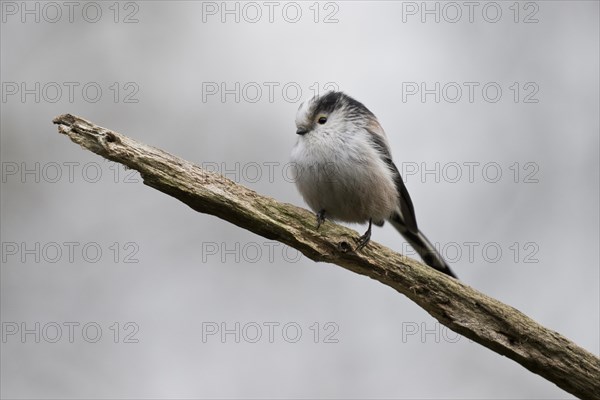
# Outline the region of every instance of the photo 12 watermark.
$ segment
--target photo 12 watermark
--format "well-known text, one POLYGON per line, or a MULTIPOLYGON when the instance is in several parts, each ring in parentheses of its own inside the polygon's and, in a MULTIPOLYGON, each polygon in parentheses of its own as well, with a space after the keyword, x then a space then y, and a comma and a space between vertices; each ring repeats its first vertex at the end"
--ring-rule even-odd
POLYGON ((453 81, 449 82, 427 82, 423 81, 419 82, 412 81, 410 82, 402 82, 401 94, 403 103, 490 103, 498 103, 504 100, 515 103, 536 104, 540 102, 539 96, 540 86, 537 82, 532 81, 522 82, 515 81, 508 84, 493 81, 481 82, 473 81, 457 82, 453 81))
MULTIPOLYGON (((488 241, 484 242, 476 241, 465 241, 459 242, 453 241, 442 243, 438 242, 432 243, 437 252, 449 263, 458 265, 473 264, 479 265, 492 264, 496 264, 500 262, 511 262, 515 264, 538 264, 540 261, 540 246, 538 242, 532 241, 503 243, 495 241, 488 241)), ((418 259, 419 255, 408 243, 403 242, 400 252, 403 257, 418 259)))
POLYGON ((140 262, 139 257, 140 245, 135 241, 102 243, 91 241, 87 242, 75 241, 65 241, 61 242, 51 241, 46 242, 38 241, 1 241, 1 260, 4 265, 39 263, 50 264, 64 263, 71 264, 95 264, 101 261, 119 264, 136 264, 140 262))
POLYGON ((104 159, 100 162, 59 161, 49 161, 45 162, 33 161, 4 161, 0 163, 1 183, 40 184, 40 183, 49 184, 58 184, 62 183, 75 184, 83 183, 88 184, 94 184, 100 182, 122 183, 129 184, 143 182, 138 171, 125 167, 124 165, 104 159))
POLYGON ((105 20, 117 24, 134 24, 139 23, 140 2, 127 1, 101 1, 97 2, 65 1, 1 1, 0 10, 2 23, 20 23, 24 24, 39 23, 47 23, 54 24, 64 22, 70 23, 83 22, 95 24, 105 20))
POLYGON ((116 81, 105 83, 93 81, 82 82, 74 81, 51 82, 29 81, 3 81, 1 85, 1 98, 3 104, 10 103, 58 103, 89 103, 93 104, 101 102, 128 104, 136 104, 140 102, 139 94, 140 88, 139 84, 133 81, 121 82, 116 81))
POLYGON ((268 1, 263 2, 247 1, 232 1, 222 2, 204 1, 202 4, 202 23, 212 22, 227 23, 247 23, 247 24, 284 22, 294 24, 303 21, 311 21, 315 23, 334 24, 339 23, 340 2, 307 2, 303 1, 299 2, 289 1, 290 2, 268 1))
POLYGON ((462 23, 476 23, 495 24, 505 21, 511 21, 516 24, 536 24, 540 22, 539 16, 540 6, 538 2, 524 1, 441 1, 402 1, 402 23, 447 23, 451 24, 462 23))
POLYGON ((91 343, 106 342, 130 344, 139 342, 137 335, 139 332, 139 325, 135 322, 112 322, 108 324, 94 321, 70 321, 58 322, 54 321, 42 322, 22 322, 8 321, 2 323, 2 343, 78 343, 91 343))
POLYGON ((541 181, 539 175, 540 166, 537 162, 531 161, 498 162, 494 161, 459 161, 437 162, 416 162, 409 161, 398 163, 399 171, 405 183, 416 180, 422 183, 479 183, 494 184, 502 182, 518 184, 537 184, 541 181))
POLYGON ((332 344, 333 343, 339 343, 338 332, 339 334, 339 325, 334 322, 326 322, 322 323, 316 322, 308 324, 291 321, 283 322, 264 321, 262 322, 251 321, 247 322, 214 322, 202 322, 202 331, 201 333, 202 343, 216 342, 225 343, 296 343, 300 342, 332 344))
POLYGON ((339 85, 335 82, 314 82, 307 86, 292 81, 284 82, 271 81, 257 82, 202 82, 201 89, 203 103, 213 102, 256 103, 260 102, 265 103, 273 103, 277 101, 283 101, 289 103, 297 103, 307 98, 319 95, 328 91, 339 91, 339 85))

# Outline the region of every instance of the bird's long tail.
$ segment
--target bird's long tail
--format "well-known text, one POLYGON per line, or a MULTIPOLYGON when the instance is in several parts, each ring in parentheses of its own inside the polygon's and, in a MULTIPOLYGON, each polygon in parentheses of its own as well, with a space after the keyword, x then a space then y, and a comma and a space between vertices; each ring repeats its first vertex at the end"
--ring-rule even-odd
POLYGON ((454 278, 458 279, 443 258, 436 249, 419 229, 416 233, 407 229, 406 225, 402 221, 402 219, 397 216, 391 218, 389 221, 402 235, 420 256, 425 263, 431 267, 454 278))

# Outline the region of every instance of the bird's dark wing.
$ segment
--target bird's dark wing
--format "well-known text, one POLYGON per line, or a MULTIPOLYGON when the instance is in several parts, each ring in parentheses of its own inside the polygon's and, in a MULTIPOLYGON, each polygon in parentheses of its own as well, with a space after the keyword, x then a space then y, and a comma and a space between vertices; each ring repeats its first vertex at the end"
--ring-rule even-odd
POLYGON ((417 227, 416 217, 413 204, 408 191, 399 172, 398 171, 394 163, 390 161, 390 167, 394 172, 394 179, 399 195, 400 209, 402 216, 403 221, 409 231, 415 234, 419 232, 418 225, 417 227))
MULTIPOLYGON (((379 153, 382 159, 393 173, 395 185, 398 193, 400 209, 402 220, 408 230, 416 235, 419 232, 416 220, 416 217, 413 204, 407 189, 399 172, 392 160, 390 151, 384 134, 368 129, 370 134, 369 137, 373 145, 379 153)), ((379 127, 381 131, 383 130, 379 127)))

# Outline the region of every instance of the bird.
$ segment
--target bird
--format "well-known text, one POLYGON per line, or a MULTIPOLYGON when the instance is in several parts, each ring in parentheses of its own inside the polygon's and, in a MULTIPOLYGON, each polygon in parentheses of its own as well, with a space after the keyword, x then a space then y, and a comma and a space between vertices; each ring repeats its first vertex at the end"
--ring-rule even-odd
POLYGON ((427 265, 453 278, 457 278, 440 254, 418 227, 413 203, 399 171, 394 163, 386 134, 375 115, 363 104, 342 91, 329 91, 301 103, 296 114, 295 122, 298 139, 291 152, 290 162, 295 166, 295 184, 303 199, 316 214, 316 230, 327 220, 363 224, 368 222, 368 230, 357 239, 356 252, 361 250, 370 242, 372 225, 383 226, 387 220, 416 251, 427 265))

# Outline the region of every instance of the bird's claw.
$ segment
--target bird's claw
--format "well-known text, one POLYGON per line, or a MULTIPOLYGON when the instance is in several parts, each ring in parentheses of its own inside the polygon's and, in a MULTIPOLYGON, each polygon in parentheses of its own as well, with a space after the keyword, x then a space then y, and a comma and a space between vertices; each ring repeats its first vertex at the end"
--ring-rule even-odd
POLYGON ((364 248, 369 242, 371 237, 372 219, 370 219, 369 222, 369 226, 367 230, 362 236, 355 240, 359 243, 358 244, 356 248, 355 251, 358 251, 364 248))
POLYGON ((356 251, 358 251, 362 249, 370 242, 371 233, 372 232, 368 231, 366 233, 361 236, 357 239, 354 240, 356 240, 358 244, 355 250, 356 251))

